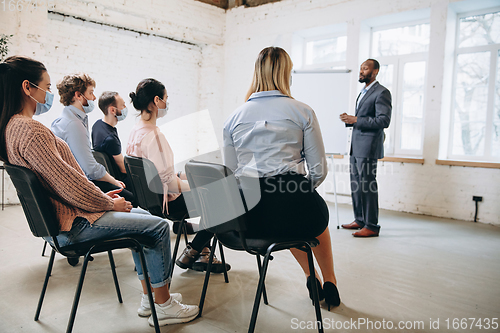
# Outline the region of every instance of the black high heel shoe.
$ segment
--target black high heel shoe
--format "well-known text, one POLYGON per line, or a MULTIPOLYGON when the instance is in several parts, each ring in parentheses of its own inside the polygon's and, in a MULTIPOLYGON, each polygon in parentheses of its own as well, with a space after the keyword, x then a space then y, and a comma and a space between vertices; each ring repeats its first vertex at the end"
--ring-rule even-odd
POLYGON ((323 290, 325 299, 325 301, 328 305, 328 311, 330 311, 330 307, 331 305, 335 307, 339 306, 341 302, 339 294, 337 287, 333 283, 329 282, 325 282, 323 286, 323 290))
MULTIPOLYGON (((316 277, 316 281, 318 292, 319 301, 323 300, 325 296, 323 290, 322 285, 321 287, 321 283, 316 277)), ((313 306, 314 304, 312 286, 312 280, 310 275, 307 279, 307 281, 306 285, 308 289, 310 298, 313 302, 313 306)))

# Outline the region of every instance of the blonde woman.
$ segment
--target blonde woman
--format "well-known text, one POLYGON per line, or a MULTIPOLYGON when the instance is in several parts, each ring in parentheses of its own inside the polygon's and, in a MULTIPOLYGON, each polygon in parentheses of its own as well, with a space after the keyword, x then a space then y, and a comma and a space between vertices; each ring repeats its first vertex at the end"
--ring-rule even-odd
MULTIPOLYGON (((317 280, 320 299, 324 299, 328 305, 339 306, 340 298, 336 285, 330 236, 328 226, 329 217, 327 205, 315 189, 325 179, 327 172, 325 152, 320 129, 315 113, 309 106, 292 98, 290 91, 290 80, 293 63, 286 51, 278 47, 268 47, 261 51, 255 64, 255 69, 252 83, 246 97, 246 103, 235 110, 225 122, 223 131, 224 151, 224 163, 234 171, 236 177, 244 184, 245 179, 259 177, 261 199, 249 212, 248 236, 265 237, 316 237, 320 243, 313 251, 322 273, 324 284, 317 280)), ((304 271, 307 278, 307 286, 312 300, 311 282, 306 253, 292 248, 292 253, 304 271)))

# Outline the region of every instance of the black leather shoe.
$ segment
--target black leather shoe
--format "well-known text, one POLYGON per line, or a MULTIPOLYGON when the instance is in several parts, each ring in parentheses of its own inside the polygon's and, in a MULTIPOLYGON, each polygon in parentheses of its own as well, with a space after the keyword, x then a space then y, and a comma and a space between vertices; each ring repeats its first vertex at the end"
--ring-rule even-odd
MULTIPOLYGON (((319 301, 323 300, 324 298, 324 294, 323 289, 321 285, 321 282, 316 277, 316 282, 318 291, 318 295, 319 301)), ((310 298, 313 302, 313 306, 314 304, 312 287, 312 279, 310 275, 307 279, 306 285, 308 289, 310 298)))
MULTIPOLYGON (((198 258, 192 265, 192 269, 196 271, 207 271, 208 267, 210 252, 210 248, 205 247, 200 254, 198 258)), ((214 252, 211 269, 211 273, 224 273, 224 264, 216 257, 214 252)), ((225 265, 225 270, 228 271, 232 268, 227 262, 225 265)))
POLYGON ((325 301, 328 305, 328 311, 330 311, 330 307, 331 305, 335 307, 339 306, 341 302, 338 290, 336 286, 336 285, 331 282, 325 282, 323 286, 324 295, 325 297, 325 301))
POLYGON ((192 269, 192 267, 195 261, 199 258, 200 254, 200 253, 192 248, 190 242, 176 261, 177 266, 178 266, 184 269, 192 269))

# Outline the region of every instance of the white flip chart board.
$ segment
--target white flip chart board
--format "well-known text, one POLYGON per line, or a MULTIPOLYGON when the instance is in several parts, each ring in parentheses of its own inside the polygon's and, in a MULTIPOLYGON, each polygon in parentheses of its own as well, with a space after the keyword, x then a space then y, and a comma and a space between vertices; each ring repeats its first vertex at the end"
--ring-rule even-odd
POLYGON ((353 114, 349 109, 349 98, 350 94, 349 83, 351 73, 347 70, 340 71, 332 70, 326 71, 293 71, 291 91, 293 97, 297 100, 309 105, 315 112, 319 122, 325 147, 326 154, 336 154, 347 155, 347 149, 348 131, 343 122, 339 120, 339 115, 345 112, 349 114, 353 114))

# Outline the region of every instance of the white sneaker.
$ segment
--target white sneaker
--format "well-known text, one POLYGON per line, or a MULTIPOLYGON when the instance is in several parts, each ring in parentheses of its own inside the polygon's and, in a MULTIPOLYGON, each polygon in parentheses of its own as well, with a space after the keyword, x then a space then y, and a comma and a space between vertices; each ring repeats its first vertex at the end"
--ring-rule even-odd
MULTIPOLYGON (((151 315, 151 310, 148 295, 143 293, 140 306, 137 311, 139 316, 142 317, 147 317, 151 315)), ((178 301, 178 302, 182 302, 182 295, 179 293, 171 293, 170 295, 172 299, 174 299, 178 301)), ((154 298, 154 292, 153 294, 153 300, 154 298)))
MULTIPOLYGON (((198 306, 192 305, 186 305, 181 303, 174 299, 172 299, 170 304, 166 306, 163 306, 155 303, 155 307, 158 319, 159 326, 164 326, 170 324, 184 323, 193 320, 198 316, 199 310, 198 306)), ((148 322, 150 326, 154 326, 153 316, 149 316, 148 322)))

